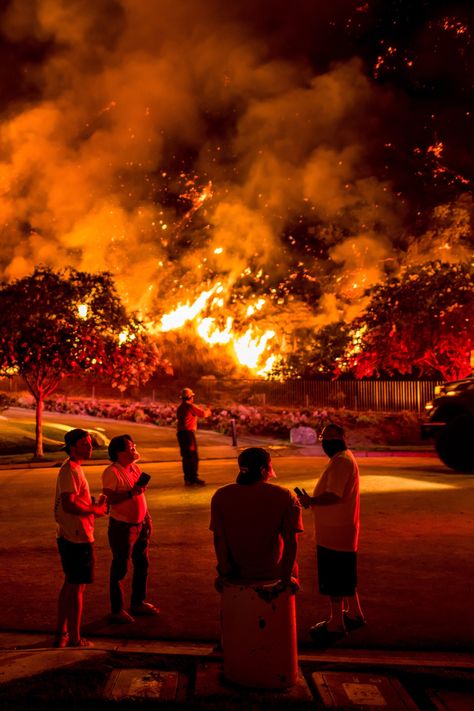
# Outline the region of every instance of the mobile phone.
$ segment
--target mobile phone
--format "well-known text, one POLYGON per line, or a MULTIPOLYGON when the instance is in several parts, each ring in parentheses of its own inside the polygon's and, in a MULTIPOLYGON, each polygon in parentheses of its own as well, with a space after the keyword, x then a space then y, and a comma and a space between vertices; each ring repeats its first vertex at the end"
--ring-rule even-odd
POLYGON ((135 485, 142 487, 143 487, 147 486, 152 476, 144 472, 142 472, 139 477, 137 481, 136 480, 135 485))
POLYGON ((295 486, 294 491, 298 497, 302 497, 303 495, 303 493, 301 489, 295 486))

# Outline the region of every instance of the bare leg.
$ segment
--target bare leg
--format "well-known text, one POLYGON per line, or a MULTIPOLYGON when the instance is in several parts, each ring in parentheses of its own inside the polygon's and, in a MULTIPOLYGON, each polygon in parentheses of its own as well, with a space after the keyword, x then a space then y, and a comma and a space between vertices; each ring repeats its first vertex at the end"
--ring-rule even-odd
POLYGON ((59 637, 68 633, 67 601, 68 599, 68 584, 65 580, 59 594, 57 612, 58 610, 57 621, 57 636, 59 637))
POLYGON ((71 645, 76 643, 81 639, 80 630, 83 606, 83 595, 85 587, 85 584, 76 584, 66 583, 67 587, 67 613, 68 629, 70 636, 71 645))
POLYGON ((361 608, 359 598, 357 590, 354 595, 344 599, 346 602, 345 606, 345 611, 349 617, 354 618, 359 618, 364 619, 364 615, 361 608))
POLYGON ((332 631, 338 630, 344 627, 343 610, 343 597, 330 597, 330 616, 327 625, 327 630, 332 631))

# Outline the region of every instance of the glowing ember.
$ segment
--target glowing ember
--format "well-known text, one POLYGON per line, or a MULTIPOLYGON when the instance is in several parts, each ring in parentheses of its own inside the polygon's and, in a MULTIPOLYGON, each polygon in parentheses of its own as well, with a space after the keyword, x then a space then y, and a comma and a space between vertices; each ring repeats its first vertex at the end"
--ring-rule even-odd
POLYGON ((249 305, 246 313, 247 317, 249 317, 253 315, 257 311, 261 310, 265 303, 265 299, 261 298, 255 303, 257 304, 253 305, 249 305))
POLYGON ((119 335, 119 344, 122 345, 128 341, 132 341, 136 338, 135 334, 132 334, 127 331, 122 331, 119 335))

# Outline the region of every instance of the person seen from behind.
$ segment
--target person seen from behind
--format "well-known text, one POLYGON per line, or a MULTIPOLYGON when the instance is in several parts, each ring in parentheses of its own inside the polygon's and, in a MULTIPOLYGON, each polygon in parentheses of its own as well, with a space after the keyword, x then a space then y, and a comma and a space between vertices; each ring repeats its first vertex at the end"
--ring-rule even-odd
POLYGON ((135 621, 134 615, 157 616, 160 610, 151 603, 146 601, 149 560, 149 546, 152 528, 152 524, 145 495, 146 485, 140 485, 141 470, 137 463, 139 455, 131 435, 125 434, 111 438, 108 448, 109 456, 112 463, 105 469, 102 475, 103 492, 107 497, 110 507, 108 538, 112 554, 109 584, 111 611, 110 620, 115 623, 131 623, 135 621), (130 613, 125 608, 123 580, 127 574, 130 558, 132 562, 133 570, 130 613))
POLYGON ((298 589, 297 546, 297 534, 303 531, 301 508, 296 497, 288 489, 270 482, 276 477, 269 452, 260 447, 252 447, 242 451, 238 458, 239 471, 236 481, 217 490, 211 500, 211 514, 210 529, 213 533, 218 575, 215 588, 222 591, 225 580, 252 581, 278 581, 282 590, 288 588, 294 593, 298 589))
POLYGON ((87 431, 77 428, 65 433, 65 450, 69 456, 62 465, 57 478, 54 511, 57 528, 57 544, 65 577, 59 596, 57 629, 53 647, 93 647, 91 642, 81 637, 81 625, 85 587, 93 582, 95 561, 94 552, 94 525, 95 517, 105 516, 107 512, 107 502, 105 496, 101 496, 97 504, 91 498, 89 485, 82 468, 82 463, 92 457, 92 439, 87 431))
POLYGON ((328 620, 320 622, 310 628, 310 635, 315 642, 325 645, 342 639, 348 631, 362 627, 366 622, 361 608, 357 590, 357 558, 360 510, 359 472, 357 463, 352 453, 347 447, 343 428, 336 424, 329 424, 323 430, 320 437, 323 450, 330 460, 316 484, 312 497, 304 490, 298 496, 303 507, 312 509, 315 525, 318 581, 320 594, 329 597, 330 611, 328 620))
POLYGON ((180 449, 185 486, 205 486, 205 481, 199 477, 198 473, 199 463, 199 459, 196 435, 197 425, 199 417, 208 417, 212 413, 208 407, 204 408, 197 406, 194 402, 195 393, 189 388, 184 388, 181 393, 181 403, 177 409, 177 437, 180 449))

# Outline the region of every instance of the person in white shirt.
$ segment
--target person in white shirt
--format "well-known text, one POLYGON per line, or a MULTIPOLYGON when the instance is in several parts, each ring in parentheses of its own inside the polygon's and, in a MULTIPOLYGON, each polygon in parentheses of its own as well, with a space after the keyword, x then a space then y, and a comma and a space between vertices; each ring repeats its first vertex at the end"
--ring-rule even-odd
POLYGON ((329 597, 330 603, 330 615, 327 621, 317 623, 310 630, 310 635, 314 641, 326 644, 342 639, 348 630, 353 630, 366 624, 361 608, 357 590, 357 558, 360 509, 359 472, 356 460, 346 445, 343 428, 335 424, 329 424, 323 430, 320 437, 324 452, 330 457, 330 461, 317 482, 311 497, 305 490, 298 497, 303 507, 312 509, 316 535, 318 580, 320 593, 329 597))
POLYGON ((65 433, 65 449, 69 456, 62 465, 57 478, 54 511, 57 528, 57 543, 65 578, 59 595, 58 606, 58 623, 56 635, 53 643, 53 647, 89 647, 94 645, 82 637, 80 633, 85 586, 93 582, 95 558, 93 545, 94 539, 94 517, 104 516, 107 511, 107 503, 105 497, 101 497, 96 505, 91 497, 88 483, 82 468, 83 461, 90 459, 92 452, 92 441, 88 431, 77 428, 65 433))
POLYGON ((124 434, 111 439, 108 447, 109 457, 112 462, 104 471, 102 475, 103 492, 110 506, 108 537, 113 557, 110 570, 110 583, 111 621, 118 623, 130 623, 135 621, 133 615, 159 615, 159 608, 146 601, 149 560, 148 552, 152 526, 145 496, 146 486, 141 486, 137 483, 142 472, 136 463, 139 458, 139 454, 130 435, 124 434), (130 559, 132 560, 133 572, 130 613, 125 610, 123 580, 127 573, 130 559))

